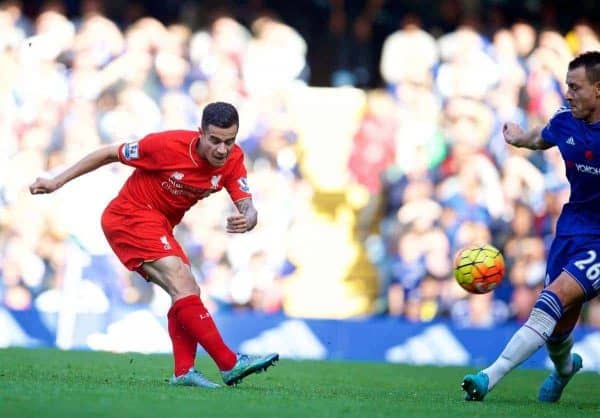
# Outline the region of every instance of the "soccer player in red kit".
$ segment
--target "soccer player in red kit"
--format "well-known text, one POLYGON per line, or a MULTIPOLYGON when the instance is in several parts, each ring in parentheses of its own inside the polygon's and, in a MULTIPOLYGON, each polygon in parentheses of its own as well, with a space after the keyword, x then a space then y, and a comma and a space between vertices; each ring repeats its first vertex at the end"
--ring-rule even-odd
POLYGON ((219 332, 200 298, 200 290, 191 271, 188 258, 173 234, 173 229, 181 220, 185 212, 199 200, 225 187, 239 212, 227 218, 227 231, 231 233, 244 233, 254 228, 257 222, 257 215, 247 183, 243 152, 235 143, 239 122, 237 110, 230 103, 216 102, 205 106, 199 131, 176 130, 150 134, 138 141, 104 147, 94 151, 52 179, 39 178, 29 187, 32 194, 51 193, 70 181, 105 164, 119 161, 135 168, 115 199, 109 203, 102 216, 102 227, 110 246, 124 265, 165 290, 172 297, 172 306, 168 313, 168 331, 173 344, 174 374, 170 384, 213 388, 220 386, 210 381, 194 368, 197 344, 201 345, 216 363, 226 384, 234 385, 250 374, 265 370, 279 359, 276 352, 263 356, 252 356, 234 353, 223 341, 219 332))

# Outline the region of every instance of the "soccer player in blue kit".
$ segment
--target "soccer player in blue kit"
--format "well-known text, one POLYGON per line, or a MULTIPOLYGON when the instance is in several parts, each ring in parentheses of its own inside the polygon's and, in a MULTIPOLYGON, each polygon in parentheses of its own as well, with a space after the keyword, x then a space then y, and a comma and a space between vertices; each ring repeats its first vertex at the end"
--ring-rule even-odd
POLYGON ((475 374, 467 374, 462 381, 462 388, 466 393, 465 400, 481 402, 506 374, 527 359, 545 344, 555 369, 543 382, 538 393, 538 400, 544 402, 555 402, 559 400, 564 388, 570 380, 582 367, 582 358, 577 354, 571 352, 573 341, 571 334, 579 317, 583 304, 597 296, 600 291, 600 51, 582 53, 569 63, 566 79, 567 88, 566 97, 569 106, 559 109, 543 129, 536 129, 526 132, 514 123, 506 123, 503 129, 505 141, 510 145, 537 150, 544 150, 557 145, 565 163, 566 173, 571 189, 569 201, 564 205, 556 227, 555 237, 548 254, 545 286, 533 308, 527 321, 512 337, 498 358, 488 367, 475 374))

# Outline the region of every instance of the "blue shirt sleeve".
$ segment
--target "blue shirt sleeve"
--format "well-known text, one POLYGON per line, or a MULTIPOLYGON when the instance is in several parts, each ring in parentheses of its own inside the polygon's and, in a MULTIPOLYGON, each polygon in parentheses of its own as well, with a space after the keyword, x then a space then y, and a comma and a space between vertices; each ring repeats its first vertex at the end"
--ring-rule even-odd
POLYGON ((550 120, 547 125, 545 125, 541 132, 541 136, 544 141, 551 144, 556 145, 557 143, 554 130, 552 128, 552 120, 550 120))
POLYGON ((558 145, 564 135, 560 134, 565 123, 565 119, 569 115, 570 109, 566 107, 561 107, 554 115, 541 131, 541 135, 542 139, 546 142, 554 145, 558 145))

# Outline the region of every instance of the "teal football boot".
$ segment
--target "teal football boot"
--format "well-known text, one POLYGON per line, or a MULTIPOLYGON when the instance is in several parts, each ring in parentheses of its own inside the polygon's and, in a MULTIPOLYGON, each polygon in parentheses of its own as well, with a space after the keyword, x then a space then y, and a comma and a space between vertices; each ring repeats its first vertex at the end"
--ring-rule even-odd
POLYGON ((220 385, 210 381, 200 372, 193 368, 190 368, 188 372, 185 374, 177 377, 173 376, 170 381, 170 384, 176 386, 193 386, 207 388, 219 388, 220 385))
POLYGON ((572 369, 571 373, 564 375, 560 374, 555 370, 545 379, 540 388, 538 395, 538 401, 552 403, 557 402, 560 398, 564 389, 573 376, 582 368, 582 357, 574 352, 572 355, 572 369))
POLYGON ((466 392, 465 400, 470 401, 482 401, 488 392, 489 378, 486 374, 482 372, 478 372, 477 374, 469 374, 464 377, 461 384, 462 390, 466 392))
POLYGON ((236 363, 232 369, 227 371, 222 371, 221 374, 223 380, 228 386, 235 385, 248 375, 265 371, 276 362, 279 360, 279 354, 275 353, 273 353, 263 356, 254 356, 242 354, 238 354, 236 363))

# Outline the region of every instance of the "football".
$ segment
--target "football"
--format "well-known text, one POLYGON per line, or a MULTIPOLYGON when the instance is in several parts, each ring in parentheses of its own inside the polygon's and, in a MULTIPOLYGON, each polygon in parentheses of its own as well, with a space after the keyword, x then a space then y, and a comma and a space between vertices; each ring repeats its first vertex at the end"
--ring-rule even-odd
POLYGON ((457 282, 462 288, 471 293, 480 294, 489 292, 496 288, 503 278, 505 270, 504 259, 501 252, 492 245, 487 244, 480 246, 471 246, 461 249, 457 254, 454 261, 454 276, 457 282))

